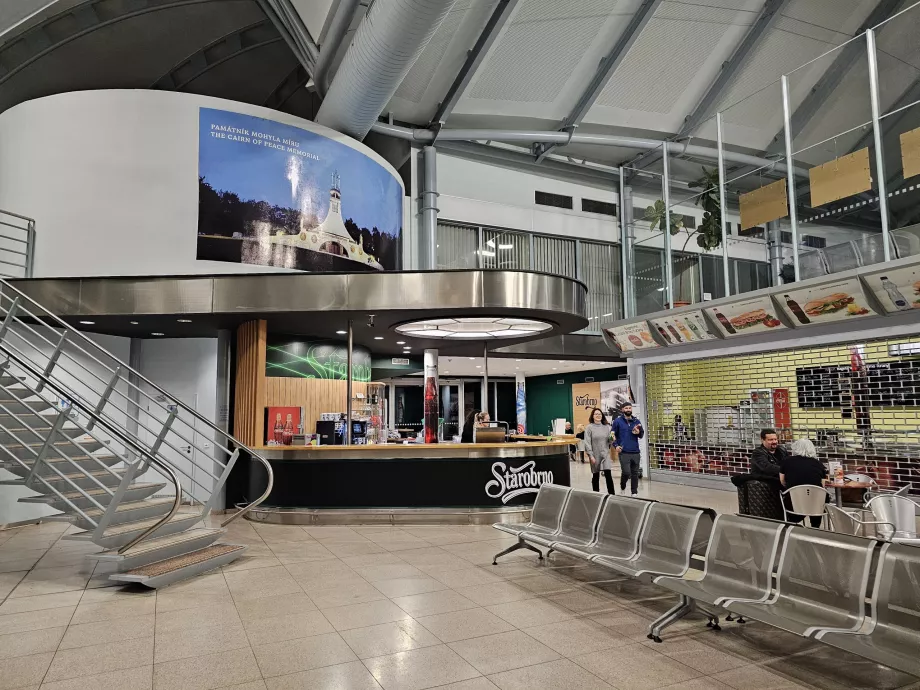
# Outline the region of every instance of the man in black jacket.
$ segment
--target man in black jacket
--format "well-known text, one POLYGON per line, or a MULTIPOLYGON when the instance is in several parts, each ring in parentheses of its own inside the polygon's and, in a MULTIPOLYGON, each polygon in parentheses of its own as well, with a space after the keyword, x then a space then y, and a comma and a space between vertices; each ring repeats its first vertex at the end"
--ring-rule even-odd
POLYGON ((780 461, 788 454, 783 448, 779 446, 778 435, 775 429, 763 429, 760 434, 762 444, 753 451, 750 461, 750 473, 754 474, 778 477, 780 472, 780 461))

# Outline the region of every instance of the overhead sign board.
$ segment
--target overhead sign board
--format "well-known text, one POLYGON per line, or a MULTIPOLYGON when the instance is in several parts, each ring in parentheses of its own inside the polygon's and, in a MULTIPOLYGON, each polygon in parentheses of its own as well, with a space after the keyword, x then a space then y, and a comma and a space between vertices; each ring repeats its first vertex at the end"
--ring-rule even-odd
POLYGON ((697 342, 714 339, 715 335, 711 334, 703 316, 702 310, 683 312, 670 316, 651 320, 650 324, 664 341, 670 345, 697 342))
POLYGON ((800 289, 792 289, 776 294, 776 299, 782 310, 797 328, 817 324, 849 319, 854 319, 876 313, 869 307, 859 279, 854 277, 843 281, 800 289))
POLYGON ((777 318, 776 311, 772 301, 769 296, 762 296, 733 303, 703 309, 718 326, 721 336, 728 338, 785 328, 784 324, 777 318))
POLYGON ((885 269, 863 276, 864 283, 875 296, 886 313, 892 313, 920 308, 920 266, 914 265, 891 269, 885 269))
POLYGON ((613 339, 618 348, 623 352, 631 352, 660 347, 651 334, 650 325, 645 321, 633 323, 620 326, 616 326, 606 329, 607 334, 613 339))

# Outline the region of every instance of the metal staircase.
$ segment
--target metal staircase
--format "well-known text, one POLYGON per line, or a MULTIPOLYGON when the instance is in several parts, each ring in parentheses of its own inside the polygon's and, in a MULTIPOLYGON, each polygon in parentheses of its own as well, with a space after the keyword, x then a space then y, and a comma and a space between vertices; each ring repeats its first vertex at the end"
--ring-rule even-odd
POLYGON ((110 580, 160 587, 228 563, 243 555, 246 545, 219 543, 225 526, 261 503, 272 490, 273 474, 266 460, 149 380, 4 280, 0 282, 0 467, 16 476, 0 484, 25 486, 38 494, 19 501, 47 504, 84 531, 66 535, 65 539, 90 540, 104 549, 88 557, 113 564, 110 580), (265 491, 214 529, 203 525, 240 456, 264 466, 267 483, 265 491))

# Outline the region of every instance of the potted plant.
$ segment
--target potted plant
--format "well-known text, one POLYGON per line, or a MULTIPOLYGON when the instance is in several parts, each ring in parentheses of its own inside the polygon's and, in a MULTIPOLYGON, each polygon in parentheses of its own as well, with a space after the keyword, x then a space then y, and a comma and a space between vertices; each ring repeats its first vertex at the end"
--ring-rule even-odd
MULTIPOLYGON (((699 225, 693 230, 686 227, 680 214, 670 213, 670 233, 673 237, 685 231, 687 236, 681 248, 682 253, 690 241, 695 235, 698 246, 704 251, 710 251, 720 246, 722 241, 721 214, 721 206, 719 192, 719 175, 717 167, 711 170, 702 165, 703 175, 689 184, 690 188, 699 188, 703 190, 696 197, 695 204, 705 212, 699 225)), ((650 221, 650 230, 664 231, 666 223, 665 216, 665 203, 659 199, 655 204, 646 208, 645 219, 650 221)), ((673 300, 672 307, 687 306, 690 302, 673 300)), ((680 274, 677 293, 682 294, 683 273, 680 274)))

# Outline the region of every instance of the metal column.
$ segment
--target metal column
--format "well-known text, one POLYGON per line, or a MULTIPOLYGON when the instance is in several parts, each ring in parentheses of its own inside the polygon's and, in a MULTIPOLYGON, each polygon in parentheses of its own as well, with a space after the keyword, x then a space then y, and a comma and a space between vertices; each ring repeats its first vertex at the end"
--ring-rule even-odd
POLYGON ((781 285, 779 276, 782 270, 783 262, 781 228, 778 221, 771 221, 766 224, 766 234, 769 257, 769 261, 771 269, 771 286, 781 285))
POLYGON ((791 125, 791 112, 788 77, 784 74, 781 79, 782 85, 782 93, 784 120, 784 131, 786 155, 788 207, 792 238, 794 277, 796 282, 800 279, 799 242, 797 222, 796 198, 794 164, 791 125))
POLYGON ((345 426, 345 445, 352 445, 352 417, 353 403, 352 399, 353 395, 353 320, 349 319, 348 323, 347 338, 347 378, 346 393, 347 399, 346 403, 345 426))
POLYGON ((883 238, 884 258, 886 262, 891 260, 891 249, 887 195, 887 188, 880 116, 878 72, 875 31, 869 28, 866 32, 869 71, 870 97, 876 164, 876 174, 878 182, 879 208, 881 219, 881 229, 883 238))
POLYGON ((484 361, 483 368, 483 389, 482 400, 484 404, 486 413, 489 409, 488 384, 489 384, 488 369, 488 346, 484 343, 484 352, 483 357, 484 361))
POLYGON ((619 207, 618 216, 620 236, 621 257, 621 271, 622 313, 624 319, 632 316, 630 309, 630 295, 632 287, 628 272, 630 266, 627 243, 627 226, 628 220, 626 212, 625 176, 623 167, 619 166, 619 188, 618 197, 619 207))
POLYGON ((665 210, 664 248, 665 260, 665 293, 666 303, 665 308, 673 308, 674 301, 673 288, 673 268, 671 244, 670 223, 670 202, 669 179, 669 159, 668 142, 664 141, 662 145, 663 149, 663 174, 662 181, 665 210))
POLYGON ((727 209, 725 191, 725 171, 723 151, 724 146, 723 139, 722 116, 721 112, 717 112, 716 116, 717 130, 719 189, 720 208, 722 237, 722 254, 724 289, 724 297, 731 296, 731 290, 729 272, 729 260, 728 247, 729 227, 727 219, 727 209))
POLYGON ((436 150, 434 146, 427 146, 422 149, 423 163, 423 187, 420 200, 421 234, 419 239, 420 249, 420 261, 423 269, 432 270, 437 270, 437 220, 438 216, 437 199, 438 195, 436 171, 437 163, 436 150))

